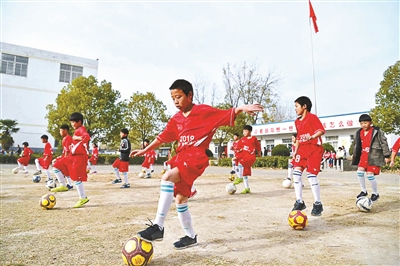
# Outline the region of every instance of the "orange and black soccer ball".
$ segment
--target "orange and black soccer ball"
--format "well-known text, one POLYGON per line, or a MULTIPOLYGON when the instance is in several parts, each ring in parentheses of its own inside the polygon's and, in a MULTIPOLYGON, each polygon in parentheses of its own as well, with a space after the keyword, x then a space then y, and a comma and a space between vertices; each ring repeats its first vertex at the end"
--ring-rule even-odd
POLYGON ((150 242, 143 240, 137 236, 134 236, 127 241, 124 245, 122 249, 122 257, 126 265, 133 266, 142 266, 146 265, 152 261, 154 249, 153 246, 150 242))
POLYGON ((297 210, 290 212, 290 213, 288 217, 288 222, 291 227, 296 230, 302 230, 306 227, 308 223, 308 219, 306 214, 302 211, 297 210))

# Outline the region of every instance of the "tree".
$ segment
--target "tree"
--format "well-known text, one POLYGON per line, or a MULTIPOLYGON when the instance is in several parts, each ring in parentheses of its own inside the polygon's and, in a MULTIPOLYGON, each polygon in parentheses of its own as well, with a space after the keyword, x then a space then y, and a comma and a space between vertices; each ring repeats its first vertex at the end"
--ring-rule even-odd
POLYGON ((119 131, 123 126, 122 114, 123 108, 123 102, 117 102, 120 98, 120 92, 112 89, 112 84, 104 80, 99 85, 96 78, 92 76, 86 77, 81 76, 73 80, 72 83, 64 87, 56 99, 56 104, 51 104, 47 105, 48 114, 45 116, 48 120, 48 131, 55 139, 60 140, 59 127, 63 124, 70 124, 69 117, 73 112, 79 112, 83 114, 84 118, 84 124, 93 142, 100 142, 106 144, 114 144, 119 142, 119 131))
POLYGON ((169 118, 166 114, 167 109, 163 102, 156 99, 155 94, 150 92, 144 94, 137 92, 132 95, 127 103, 127 108, 125 112, 126 123, 130 126, 130 133, 129 137, 133 143, 138 143, 143 142, 144 139, 149 139, 150 141, 156 137, 164 128, 169 118))
POLYGON ((226 94, 225 97, 225 102, 234 107, 244 104, 251 104, 258 103, 264 106, 265 110, 263 114, 258 114, 255 116, 247 116, 248 124, 254 124, 257 120, 261 123, 268 122, 268 114, 269 110, 275 103, 275 99, 276 95, 275 90, 279 82, 279 78, 275 76, 274 72, 272 71, 264 73, 259 70, 256 63, 249 64, 245 61, 243 64, 238 66, 237 65, 231 66, 228 62, 227 66, 223 68, 223 76, 226 94))
POLYGON ((193 84, 193 99, 194 103, 199 104, 208 104, 214 107, 219 100, 218 97, 218 93, 216 85, 214 84, 210 87, 209 83, 204 77, 200 75, 196 75, 193 84))
POLYGON ((1 133, 0 138, 0 142, 2 146, 2 149, 8 151, 14 143, 14 140, 11 135, 14 133, 16 133, 21 129, 16 127, 18 125, 17 120, 5 119, 0 119, 0 129, 1 133))
POLYGON ((390 66, 384 73, 384 79, 380 83, 380 88, 375 98, 376 107, 371 110, 370 114, 374 125, 380 127, 383 131, 387 133, 400 134, 400 67, 400 61, 397 61, 394 65, 390 66))

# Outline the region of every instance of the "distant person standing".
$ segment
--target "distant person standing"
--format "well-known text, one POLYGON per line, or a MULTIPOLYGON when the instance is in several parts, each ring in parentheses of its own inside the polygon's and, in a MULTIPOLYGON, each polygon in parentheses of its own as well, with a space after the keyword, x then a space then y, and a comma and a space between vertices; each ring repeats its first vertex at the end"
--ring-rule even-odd
POLYGON ((21 153, 21 158, 17 159, 18 166, 17 169, 19 169, 23 168, 24 170, 24 174, 28 174, 27 166, 28 166, 31 156, 33 153, 33 151, 27 146, 29 146, 28 142, 23 142, 22 144, 24 148, 22 154, 21 153))
POLYGON ((22 150, 19 144, 17 146, 17 151, 16 149, 15 154, 19 155, 17 156, 21 155, 22 150))
POLYGON ((119 173, 120 171, 123 175, 124 179, 124 184, 119 188, 130 188, 130 185, 128 181, 129 163, 129 157, 131 150, 131 144, 128 138, 129 131, 125 128, 124 128, 120 130, 120 134, 121 140, 119 152, 120 150, 120 157, 115 160, 112 166, 114 168, 114 172, 116 176, 116 179, 111 184, 122 183, 122 181, 119 173))
POLYGON ((268 155, 268 151, 266 147, 264 147, 263 154, 263 156, 267 156, 268 155))
POLYGON ((48 141, 48 136, 46 135, 42 135, 41 137, 42 143, 43 143, 45 144, 44 148, 43 157, 36 159, 35 162, 37 169, 37 170, 34 174, 34 175, 38 175, 42 174, 42 169, 44 170, 47 176, 47 181, 52 180, 51 174, 49 168, 50 165, 52 161, 52 157, 53 153, 51 144, 48 141))

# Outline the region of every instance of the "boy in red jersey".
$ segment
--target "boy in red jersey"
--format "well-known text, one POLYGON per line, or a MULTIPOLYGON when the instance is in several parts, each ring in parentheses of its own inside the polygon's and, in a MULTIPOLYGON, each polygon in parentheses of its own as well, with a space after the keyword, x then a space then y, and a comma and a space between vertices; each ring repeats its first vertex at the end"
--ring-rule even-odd
POLYGON ((89 173, 92 168, 93 170, 92 174, 93 173, 97 173, 95 165, 96 166, 97 164, 99 151, 98 150, 98 145, 95 143, 93 143, 92 146, 93 150, 92 151, 92 155, 88 161, 88 166, 87 170, 89 173))
POLYGON ((49 167, 52 161, 52 155, 53 153, 51 144, 48 141, 48 136, 46 135, 42 135, 41 137, 42 141, 45 145, 43 155, 43 157, 36 159, 35 162, 37 170, 34 174, 34 175, 38 175, 42 174, 41 168, 42 169, 46 172, 47 177, 47 181, 52 180, 52 178, 50 172, 49 167))
POLYGON ((83 121, 84 119, 81 113, 76 112, 72 113, 69 119, 72 127, 75 129, 74 134, 72 138, 71 151, 68 162, 66 162, 70 176, 74 183, 79 195, 79 200, 75 203, 74 208, 80 208, 89 201, 85 193, 83 183, 87 181, 87 174, 86 169, 88 157, 87 153, 88 145, 90 140, 90 136, 83 125, 83 121))
POLYGON ((62 138, 63 136, 62 142, 62 146, 63 150, 62 155, 53 160, 53 170, 60 184, 61 185, 57 187, 50 190, 53 192, 60 192, 67 191, 73 188, 71 179, 70 179, 67 165, 68 165, 69 158, 71 151, 70 152, 72 142, 72 138, 69 134, 69 125, 63 124, 60 128, 60 134, 62 138), (66 180, 68 183, 67 185, 66 180))
MULTIPOLYGON (((154 150, 148 150, 144 155, 144 160, 142 164, 143 169, 142 172, 146 173, 145 179, 146 178, 151 178, 151 173, 154 172, 153 166, 155 162, 156 156, 156 154, 154 150)), ((144 148, 145 148, 149 145, 150 141, 148 139, 144 139, 144 148)))
POLYGON ((21 153, 21 158, 17 159, 17 161, 18 167, 14 168, 13 171, 23 168, 24 170, 24 174, 27 174, 28 172, 27 167, 29 163, 31 154, 33 154, 33 151, 27 146, 29 146, 28 142, 23 142, 22 144, 24 148, 22 154, 21 153))
POLYGON ((244 182, 245 189, 240 194, 246 194, 250 193, 249 181, 248 180, 249 176, 251 176, 251 168, 256 160, 257 153, 261 156, 261 146, 259 140, 255 136, 251 136, 252 130, 252 126, 246 124, 243 129, 243 137, 239 140, 238 145, 238 153, 237 160, 239 164, 243 167, 243 178, 239 177, 232 183, 236 185, 242 182, 244 182))
POLYGON ((235 133, 233 137, 233 142, 231 148, 234 154, 233 153, 232 164, 232 169, 230 173, 230 180, 233 181, 236 172, 241 179, 243 177, 240 175, 239 164, 237 158, 237 157, 239 150, 238 146, 239 140, 239 134, 235 133))
POLYGON ((292 137, 292 151, 290 155, 293 158, 289 159, 288 166, 288 176, 284 179, 288 179, 290 181, 292 180, 293 168, 293 164, 294 160, 293 157, 295 153, 296 155, 296 151, 298 147, 298 143, 296 137, 297 139, 297 133, 293 133, 291 139, 292 137))
POLYGON ((243 112, 253 115, 257 112, 263 110, 262 106, 257 104, 241 106, 237 108, 232 108, 228 110, 222 110, 203 104, 197 105, 193 103, 193 87, 187 80, 176 80, 170 88, 171 97, 175 105, 179 110, 168 122, 164 131, 158 135, 156 139, 143 150, 133 150, 131 156, 140 156, 164 143, 178 140, 177 154, 168 162, 172 169, 163 174, 161 182, 160 196, 155 222, 145 230, 138 232, 138 236, 148 241, 162 240, 164 235, 164 222, 169 209, 171 205, 175 193, 176 196, 175 201, 180 222, 186 235, 173 244, 176 249, 181 249, 197 245, 197 237, 193 229, 191 217, 188 208, 188 200, 193 182, 201 175, 209 164, 209 159, 206 153, 213 136, 219 126, 227 125, 232 126, 236 115, 243 112))
POLYGON ((352 165, 358 165, 357 174, 362 191, 358 194, 356 198, 368 195, 366 188, 365 179, 364 175, 366 174, 367 178, 370 182, 372 190, 371 201, 375 202, 380 198, 377 188, 377 181, 374 177, 380 173, 380 167, 390 162, 391 153, 386 138, 381 130, 377 127, 372 126, 372 118, 367 114, 362 114, 359 119, 361 127, 355 134, 354 151, 352 161, 352 165))
POLYGON ((302 198, 302 174, 305 168, 307 168, 307 175, 315 201, 312 210, 311 215, 316 216, 320 216, 323 210, 323 207, 320 198, 320 186, 317 177, 320 171, 320 166, 321 160, 324 150, 321 137, 325 132, 324 128, 318 117, 314 114, 310 113, 312 106, 311 100, 305 96, 301 96, 295 100, 295 110, 298 117, 295 121, 297 132, 298 149, 294 154, 294 167, 293 174, 294 188, 296 197, 296 201, 292 210, 304 210, 306 206, 302 198))
POLYGON ((122 181, 119 172, 123 173, 124 179, 124 184, 119 188, 130 188, 130 185, 128 181, 129 164, 129 160, 131 149, 131 144, 128 138, 129 130, 125 128, 123 128, 120 132, 121 141, 120 146, 119 153, 120 151, 120 157, 115 160, 112 166, 114 168, 114 172, 116 176, 116 178, 112 183, 112 184, 121 183, 122 181))
MULTIPOLYGON (((391 158, 390 167, 394 167, 395 162, 395 158, 398 153, 400 149, 400 138, 398 138, 394 145, 393 144, 391 158)), ((400 172, 399 170, 399 174, 400 176, 400 172)))

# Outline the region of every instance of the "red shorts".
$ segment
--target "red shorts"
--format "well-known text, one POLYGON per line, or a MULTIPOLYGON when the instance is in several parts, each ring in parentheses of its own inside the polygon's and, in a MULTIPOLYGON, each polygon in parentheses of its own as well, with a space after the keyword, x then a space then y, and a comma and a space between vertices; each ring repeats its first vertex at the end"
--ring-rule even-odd
POLYGON ((366 160, 362 158, 361 157, 358 167, 360 168, 364 168, 366 172, 371 172, 375 175, 379 175, 380 173, 380 167, 378 166, 372 166, 368 164, 368 157, 366 160))
POLYGON ((30 160, 30 156, 25 156, 27 157, 22 157, 16 160, 18 161, 18 162, 24 166, 28 166, 30 160))
POLYGON ((53 168, 55 168, 61 171, 65 176, 69 176, 68 166, 69 162, 69 156, 63 156, 65 157, 56 158, 56 160, 54 164, 53 163, 53 168))
POLYGON ((255 154, 251 154, 247 152, 242 152, 239 156, 238 161, 243 167, 243 176, 251 176, 252 172, 251 173, 251 168, 255 161, 256 161, 256 157, 255 154))
POLYGON ((112 165, 113 168, 118 168, 119 170, 119 172, 129 172, 129 161, 122 161, 118 158, 117 158, 112 165))
POLYGON ((324 148, 320 145, 308 144, 304 145, 300 145, 297 153, 293 161, 293 167, 300 167, 304 169, 307 168, 307 172, 313 174, 317 175, 320 171, 320 167, 322 156, 324 152, 324 148))
POLYGON ((65 157, 69 159, 64 161, 67 165, 69 174, 71 179, 75 181, 87 181, 87 174, 86 170, 88 157, 87 154, 74 154, 74 155, 67 157, 65 157))
POLYGON ((195 180, 200 176, 201 176, 209 164, 209 159, 206 154, 204 148, 196 147, 190 147, 180 151, 173 157, 168 162, 172 169, 176 167, 179 169, 180 181, 175 184, 174 194, 175 196, 179 193, 185 196, 190 196, 191 192, 191 188, 195 180))
POLYGON ((97 165, 97 158, 96 158, 92 156, 89 160, 89 162, 93 165, 97 165))
POLYGON ((47 159, 44 159, 44 157, 38 158, 39 163, 42 168, 46 170, 48 169, 52 161, 52 156, 47 156, 47 159))
POLYGON ((142 167, 145 168, 150 168, 151 165, 154 165, 155 159, 153 158, 147 159, 149 158, 145 158, 144 162, 142 163, 142 167))

